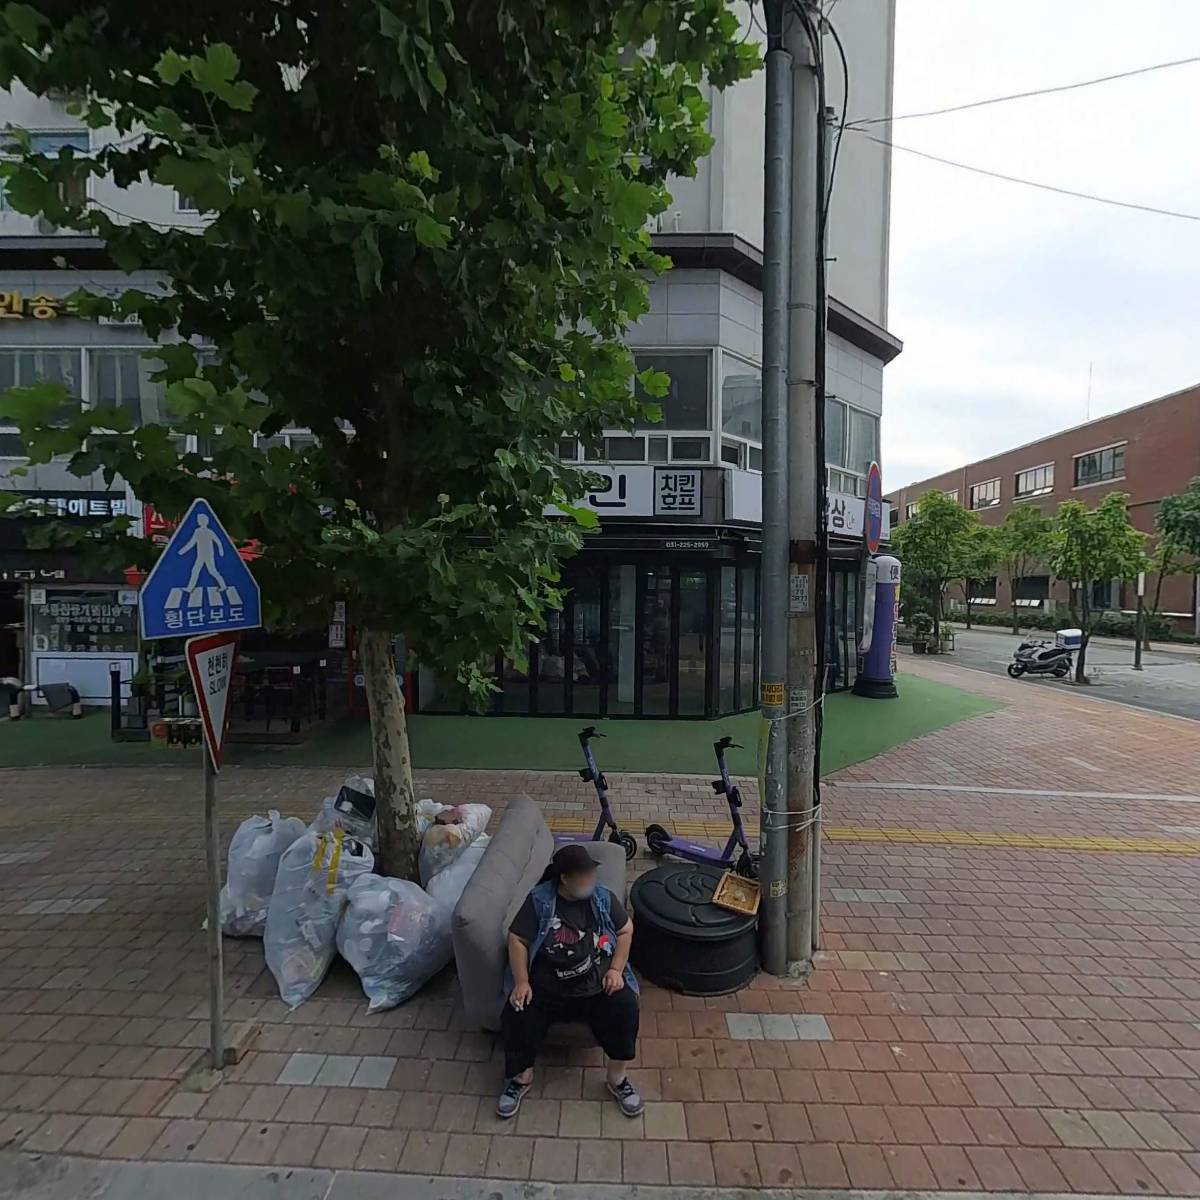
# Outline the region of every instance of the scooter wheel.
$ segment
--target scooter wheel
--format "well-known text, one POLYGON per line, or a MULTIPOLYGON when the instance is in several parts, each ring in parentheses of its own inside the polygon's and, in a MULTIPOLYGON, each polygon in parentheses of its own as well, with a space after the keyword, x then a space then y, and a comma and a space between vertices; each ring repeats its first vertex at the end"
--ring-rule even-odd
POLYGON ((757 880, 759 876, 759 855, 747 851, 743 851, 736 863, 735 870, 738 875, 746 879, 757 880))
POLYGON ((1015 679, 1021 677, 1024 673, 1024 668, 1018 664, 1012 663, 1007 666, 1007 672, 1009 676, 1015 679))
POLYGON ((626 861, 632 861, 635 857, 637 853, 637 843, 634 837, 626 831, 622 830, 610 835, 610 842, 621 845, 624 850, 626 861))
POLYGON ((652 824, 646 828, 645 834, 648 848, 653 856, 661 856, 666 853, 670 835, 666 829, 660 825, 652 824))
POLYGON ((1069 666, 1065 664, 1061 664, 1053 669, 1053 675, 1057 678, 1065 678, 1068 674, 1070 670, 1069 666))

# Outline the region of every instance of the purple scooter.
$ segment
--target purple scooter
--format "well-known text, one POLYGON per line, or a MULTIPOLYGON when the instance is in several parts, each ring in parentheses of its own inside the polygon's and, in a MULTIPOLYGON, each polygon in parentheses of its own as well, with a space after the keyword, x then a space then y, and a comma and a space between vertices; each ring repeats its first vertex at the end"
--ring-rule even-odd
POLYGON ((733 829, 723 850, 672 835, 662 825, 650 824, 645 831, 649 851, 656 856, 671 855, 699 863, 725 868, 733 868, 741 876, 752 879, 758 878, 758 854, 750 850, 741 817, 742 802, 739 789, 731 780, 724 752, 729 748, 743 748, 727 736, 713 743, 721 775, 720 779, 712 781, 713 790, 727 799, 733 829))
POLYGON ((631 834, 618 827, 607 794, 607 781, 603 773, 599 770, 589 743, 592 739, 607 736, 597 732, 595 727, 586 727, 578 733, 578 739, 588 766, 579 770, 580 779, 593 783, 601 808, 599 820, 594 831, 590 836, 577 834, 554 834, 554 842, 556 847, 564 844, 604 840, 607 832, 607 840, 622 846, 627 861, 633 860, 637 852, 637 842, 631 834))

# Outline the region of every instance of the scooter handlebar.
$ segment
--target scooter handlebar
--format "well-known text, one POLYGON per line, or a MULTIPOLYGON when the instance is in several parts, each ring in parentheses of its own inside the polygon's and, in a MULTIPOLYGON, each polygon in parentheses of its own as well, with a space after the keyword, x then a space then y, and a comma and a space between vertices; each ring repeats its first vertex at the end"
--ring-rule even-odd
POLYGON ((727 748, 735 748, 740 749, 744 748, 741 744, 735 743, 731 737, 727 736, 713 743, 715 752, 719 757, 727 748))
POLYGON ((607 736, 598 732, 594 726, 589 726, 581 730, 578 735, 578 740, 582 746, 586 746, 589 740, 596 738, 603 738, 607 736))

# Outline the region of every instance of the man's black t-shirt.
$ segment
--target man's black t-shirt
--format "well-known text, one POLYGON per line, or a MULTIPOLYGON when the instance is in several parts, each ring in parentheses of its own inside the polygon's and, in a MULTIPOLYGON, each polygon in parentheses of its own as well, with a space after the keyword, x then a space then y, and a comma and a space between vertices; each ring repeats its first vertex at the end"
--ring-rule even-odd
MULTIPOLYGON (((555 922, 541 948, 530 964, 530 982, 536 996, 540 989, 548 996, 565 997, 591 996, 600 993, 603 974, 611 965, 615 941, 600 934, 598 916, 592 900, 570 900, 558 895, 556 899, 555 922)), ((527 898, 510 926, 510 932, 529 946, 538 934, 538 923, 531 896, 527 898)), ((610 897, 610 915, 614 930, 620 930, 628 921, 627 913, 617 896, 610 897)))

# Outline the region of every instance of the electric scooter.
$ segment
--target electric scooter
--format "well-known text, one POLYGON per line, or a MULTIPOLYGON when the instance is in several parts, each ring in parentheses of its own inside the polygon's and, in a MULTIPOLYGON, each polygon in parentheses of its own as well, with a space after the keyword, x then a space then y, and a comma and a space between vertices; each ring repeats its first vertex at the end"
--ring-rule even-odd
POLYGON ((600 804, 600 818, 592 835, 566 834, 554 834, 554 842, 557 847, 566 844, 605 840, 606 832, 608 841, 622 846, 627 861, 633 860, 637 852, 637 842, 632 835, 618 826, 608 799, 606 777, 598 768, 594 755, 589 743, 592 739, 607 736, 597 732, 595 727, 586 727, 577 735, 587 766, 579 771, 580 779, 593 784, 600 804))
POLYGON ((750 850, 741 816, 742 801, 739 789, 731 780, 724 752, 729 748, 743 748, 727 736, 713 743, 721 777, 712 782, 713 791, 726 797, 732 824, 730 837, 722 850, 672 835, 662 825, 652 824, 646 828, 646 838, 650 852, 656 856, 671 855, 699 863, 735 870, 741 876, 755 880, 758 875, 758 854, 750 850))

